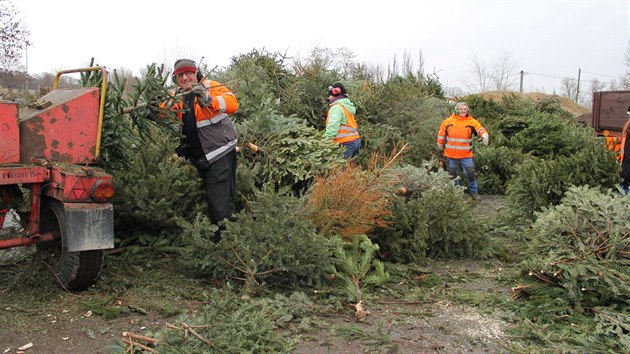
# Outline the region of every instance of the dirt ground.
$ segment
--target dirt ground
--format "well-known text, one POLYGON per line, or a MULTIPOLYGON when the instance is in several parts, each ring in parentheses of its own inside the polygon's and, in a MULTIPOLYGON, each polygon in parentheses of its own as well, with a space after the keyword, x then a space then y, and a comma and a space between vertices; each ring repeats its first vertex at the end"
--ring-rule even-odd
MULTIPOLYGON (((368 321, 360 326, 364 331, 374 335, 372 342, 357 344, 340 337, 332 335, 337 327, 344 326, 355 323, 351 313, 346 317, 330 319, 330 328, 310 335, 312 341, 303 340, 295 353, 397 353, 492 353, 508 352, 510 343, 505 330, 509 324, 493 315, 483 314, 475 307, 447 302, 428 302, 398 301, 394 299, 381 301, 371 305, 368 321), (379 348, 377 337, 382 334, 391 338, 391 342, 379 348)), ((454 291, 458 285, 498 293, 509 293, 509 288, 501 288, 489 278, 490 274, 474 273, 486 266, 476 262, 463 262, 457 266, 479 276, 472 281, 456 285, 450 291, 454 291)), ((454 265, 450 262, 434 264, 434 268, 443 268, 446 273, 454 265)))
MULTIPOLYGON (((487 353, 508 352, 510 342, 505 330, 511 325, 500 318, 497 313, 487 314, 476 306, 457 303, 436 293, 435 300, 406 300, 380 298, 369 306, 370 314, 366 322, 358 323, 354 320, 353 310, 348 309, 347 313, 328 315, 320 320, 327 324, 301 336, 299 346, 293 353, 487 353), (371 337, 354 340, 338 334, 336 330, 356 326, 371 337)), ((81 293, 71 293, 55 287, 41 285, 44 290, 29 301, 32 294, 19 294, 25 287, 7 276, 9 267, 12 272, 21 272, 26 282, 34 282, 29 287, 37 286, 40 274, 34 274, 27 261, 16 262, 25 251, 21 249, 0 250, 0 317, 0 353, 102 353, 123 352, 122 332, 127 331, 139 334, 151 334, 175 321, 176 317, 149 306, 108 319, 86 310, 85 303, 94 298, 103 298, 111 289, 96 287, 81 293)), ((467 261, 433 262, 426 269, 447 280, 435 292, 464 293, 476 293, 510 299, 510 288, 497 282, 504 266, 498 261, 467 261)), ((502 198, 486 196, 477 205, 477 212, 490 217, 501 204, 502 198)), ((142 307, 142 296, 164 297, 170 299, 170 295, 161 294, 159 288, 139 295, 131 309, 142 307)), ((195 309, 195 301, 180 298, 181 306, 195 309)), ((117 295, 113 301, 132 302, 127 295, 117 295)))

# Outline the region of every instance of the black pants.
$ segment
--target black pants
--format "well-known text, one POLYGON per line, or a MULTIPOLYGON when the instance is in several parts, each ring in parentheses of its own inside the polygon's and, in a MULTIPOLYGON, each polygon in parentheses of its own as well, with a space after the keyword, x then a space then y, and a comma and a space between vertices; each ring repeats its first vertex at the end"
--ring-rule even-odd
POLYGON ((622 184, 627 187, 630 187, 630 136, 626 136, 626 145, 624 148, 624 158, 622 162, 621 169, 620 177, 623 179, 622 184))
POLYGON ((235 150, 233 150, 210 165, 206 169, 198 170, 199 174, 203 181, 206 193, 206 198, 211 222, 215 224, 222 220, 232 217, 236 211, 235 205, 236 185, 236 175, 237 159, 235 150))

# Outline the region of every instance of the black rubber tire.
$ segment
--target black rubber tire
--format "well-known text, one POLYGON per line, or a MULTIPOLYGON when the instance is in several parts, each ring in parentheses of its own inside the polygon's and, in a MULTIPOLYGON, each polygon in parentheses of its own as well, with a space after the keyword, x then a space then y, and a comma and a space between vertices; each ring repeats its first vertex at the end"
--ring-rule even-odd
POLYGON ((74 290, 79 291, 87 288, 95 283, 103 264, 104 258, 104 254, 103 250, 95 250, 72 252, 68 252, 65 241, 64 218, 63 208, 60 202, 51 198, 46 198, 42 203, 40 218, 40 232, 60 231, 61 236, 61 240, 47 244, 48 247, 41 247, 42 251, 53 254, 55 263, 53 268, 56 276, 61 286, 68 290, 74 290))

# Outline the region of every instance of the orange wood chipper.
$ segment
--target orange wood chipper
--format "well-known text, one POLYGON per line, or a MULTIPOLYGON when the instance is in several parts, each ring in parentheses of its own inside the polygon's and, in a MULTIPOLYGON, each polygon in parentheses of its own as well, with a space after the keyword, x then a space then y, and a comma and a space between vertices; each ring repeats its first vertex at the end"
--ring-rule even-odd
POLYGON ((98 166, 107 80, 107 71, 103 66, 57 72, 53 90, 26 108, 18 109, 17 103, 0 101, 0 229, 8 213, 19 216, 19 225, 10 228, 5 227, 0 238, 0 249, 22 246, 35 245, 38 250, 49 252, 53 257, 55 276, 63 287, 70 290, 82 290, 93 284, 97 278, 104 260, 104 250, 114 248, 113 206, 111 202, 115 194, 111 176, 98 166), (71 89, 58 88, 60 76, 69 73, 80 73, 100 70, 102 74, 102 87, 71 89))

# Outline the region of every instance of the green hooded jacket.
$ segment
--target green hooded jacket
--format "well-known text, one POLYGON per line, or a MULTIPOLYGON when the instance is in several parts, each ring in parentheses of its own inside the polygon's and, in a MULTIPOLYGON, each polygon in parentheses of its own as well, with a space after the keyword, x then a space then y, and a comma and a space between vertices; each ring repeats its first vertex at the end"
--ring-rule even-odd
POLYGON ((337 134, 339 130, 340 124, 346 124, 347 122, 343 109, 337 105, 341 104, 347 109, 350 114, 356 114, 356 107, 353 102, 351 102, 349 98, 342 98, 337 100, 331 104, 328 113, 328 119, 324 136, 325 137, 333 139, 337 134))

